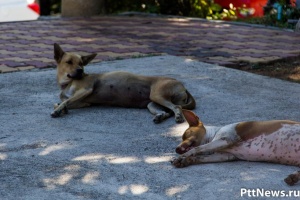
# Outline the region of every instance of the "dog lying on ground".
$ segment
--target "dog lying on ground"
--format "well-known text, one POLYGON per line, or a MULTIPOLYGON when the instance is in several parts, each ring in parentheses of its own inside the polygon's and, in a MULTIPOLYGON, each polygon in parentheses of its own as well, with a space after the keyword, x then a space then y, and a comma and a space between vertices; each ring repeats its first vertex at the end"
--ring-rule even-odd
MULTIPOLYGON (((231 161, 237 160, 256 161, 261 161, 278 163, 282 164, 300 166, 300 122, 284 120, 260 121, 253 121, 230 124, 222 127, 212 127, 204 126, 197 116, 191 111, 183 110, 183 114, 189 125, 189 127, 184 133, 182 137, 182 141, 176 149, 177 154, 183 154, 171 162, 175 167, 185 167, 194 164, 231 161)), ((288 185, 293 185, 300 180, 300 170, 288 176, 285 180, 288 185)))
POLYGON ((84 73, 84 67, 95 58, 96 54, 82 56, 72 53, 64 52, 58 44, 54 44, 54 57, 57 64, 57 81, 61 89, 60 98, 62 102, 54 105, 54 110, 51 117, 59 117, 62 113, 67 113, 69 109, 81 108, 93 105, 102 105, 139 108, 148 108, 151 113, 155 115, 153 122, 159 123, 175 114, 175 121, 178 123, 184 122, 184 118, 182 114, 181 108, 188 109, 194 109, 196 105, 194 98, 187 90, 182 83, 172 78, 163 77, 145 76, 137 75, 126 72, 111 72, 100 74, 88 74, 84 73))

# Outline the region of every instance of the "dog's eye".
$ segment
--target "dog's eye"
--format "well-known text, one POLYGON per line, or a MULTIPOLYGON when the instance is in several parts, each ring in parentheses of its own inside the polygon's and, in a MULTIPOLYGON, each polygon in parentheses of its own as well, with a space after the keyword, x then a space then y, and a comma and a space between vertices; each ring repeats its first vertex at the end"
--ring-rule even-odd
POLYGON ((65 63, 72 65, 73 64, 72 60, 70 60, 65 63))

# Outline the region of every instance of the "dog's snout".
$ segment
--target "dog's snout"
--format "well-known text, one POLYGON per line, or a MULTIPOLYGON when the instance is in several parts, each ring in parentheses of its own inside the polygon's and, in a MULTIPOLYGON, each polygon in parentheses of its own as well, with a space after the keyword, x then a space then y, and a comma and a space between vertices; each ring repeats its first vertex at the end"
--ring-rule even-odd
POLYGON ((83 73, 83 69, 79 68, 75 71, 80 74, 83 73))
POLYGON ((73 71, 75 72, 67 75, 68 78, 77 79, 81 79, 83 77, 84 71, 82 68, 77 68, 76 71, 73 71))

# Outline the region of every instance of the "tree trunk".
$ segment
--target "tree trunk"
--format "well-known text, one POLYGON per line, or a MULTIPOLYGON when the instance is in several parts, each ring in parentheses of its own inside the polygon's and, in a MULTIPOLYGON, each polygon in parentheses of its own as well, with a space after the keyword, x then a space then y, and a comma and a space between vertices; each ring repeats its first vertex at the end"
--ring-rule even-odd
POLYGON ((84 16, 84 17, 88 16, 92 16, 96 15, 105 14, 105 0, 62 0, 62 8, 61 15, 64 17, 75 17, 84 16))

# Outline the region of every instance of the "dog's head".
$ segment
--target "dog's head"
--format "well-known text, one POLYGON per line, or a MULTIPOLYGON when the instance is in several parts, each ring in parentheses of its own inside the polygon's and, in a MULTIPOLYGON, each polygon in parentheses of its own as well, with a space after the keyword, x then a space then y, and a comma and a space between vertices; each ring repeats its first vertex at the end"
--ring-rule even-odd
POLYGON ((189 127, 184 133, 182 137, 182 139, 183 141, 178 145, 176 149, 176 153, 181 154, 185 153, 186 152, 195 147, 199 146, 204 138, 205 134, 206 134, 206 130, 199 118, 194 112, 188 110, 184 110, 184 108, 182 111, 185 118, 189 125, 189 127))
POLYGON ((58 82, 61 86, 64 85, 68 84, 70 82, 74 79, 79 79, 83 78, 84 74, 84 66, 85 66, 95 58, 97 54, 93 54, 85 56, 81 56, 77 54, 64 52, 61 47, 57 44, 55 42, 54 47, 54 58, 57 63, 57 76, 58 82))

